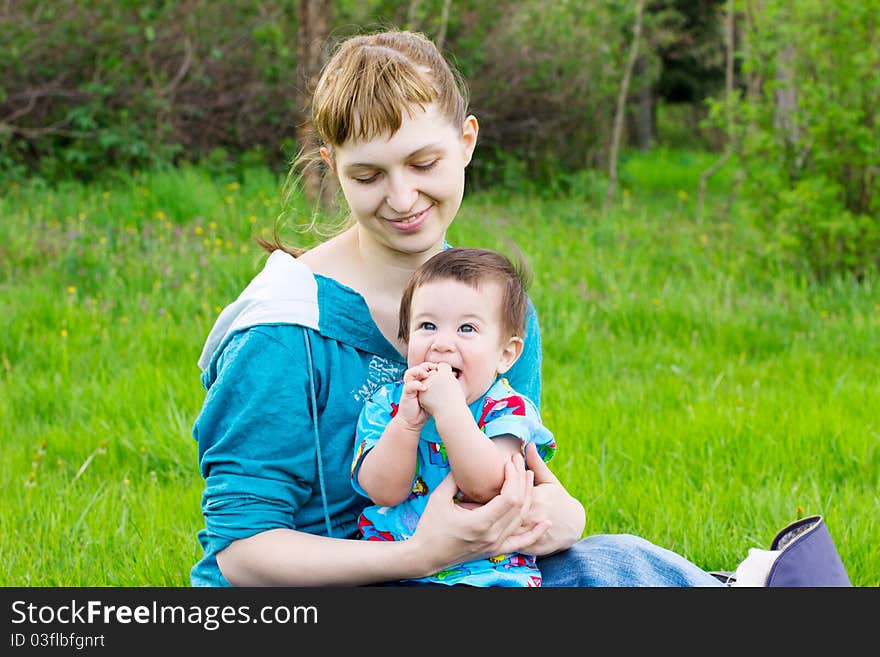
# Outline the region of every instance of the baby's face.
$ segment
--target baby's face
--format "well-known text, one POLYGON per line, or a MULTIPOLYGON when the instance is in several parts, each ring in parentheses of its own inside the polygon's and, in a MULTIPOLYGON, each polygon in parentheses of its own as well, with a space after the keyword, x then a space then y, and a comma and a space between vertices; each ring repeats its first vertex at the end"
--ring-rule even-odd
POLYGON ((517 339, 502 334, 501 310, 502 296, 501 284, 494 281, 482 282, 478 289, 452 279, 430 281, 416 289, 412 299, 408 349, 408 363, 410 367, 426 362, 445 363, 450 365, 463 390, 466 401, 470 404, 486 392, 499 374, 508 370, 518 354, 512 354, 508 343, 517 339))

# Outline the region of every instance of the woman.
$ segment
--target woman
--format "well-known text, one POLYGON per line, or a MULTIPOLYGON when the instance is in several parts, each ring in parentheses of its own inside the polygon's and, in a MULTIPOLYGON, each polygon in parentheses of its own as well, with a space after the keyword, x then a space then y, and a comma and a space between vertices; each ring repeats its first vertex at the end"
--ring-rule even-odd
MULTIPOLYGON (((397 337, 397 315, 402 292, 413 270, 445 247, 445 236, 463 198, 464 174, 477 142, 478 120, 467 112, 462 85, 434 45, 420 34, 394 31, 352 38, 342 44, 325 68, 313 96, 312 117, 322 159, 337 178, 351 214, 348 228, 311 250, 300 252, 275 243, 264 268, 216 321, 199 361, 207 397, 193 428, 206 485, 202 505, 206 526, 198 535, 205 554, 192 570, 193 585, 367 585, 425 576, 459 562, 501 553, 522 552, 538 555, 545 586, 717 585, 718 581, 679 556, 631 535, 595 536, 579 541, 585 523, 583 506, 567 493, 533 449, 508 461, 501 493, 485 505, 473 508, 453 502, 456 486, 450 477, 433 493, 412 539, 399 542, 357 541, 356 520, 366 501, 354 492, 349 477, 358 411, 374 389, 400 377, 406 365, 404 346, 397 337)), ((536 400, 540 399, 540 338, 534 307, 530 307, 524 354, 508 374, 511 385, 536 400)))

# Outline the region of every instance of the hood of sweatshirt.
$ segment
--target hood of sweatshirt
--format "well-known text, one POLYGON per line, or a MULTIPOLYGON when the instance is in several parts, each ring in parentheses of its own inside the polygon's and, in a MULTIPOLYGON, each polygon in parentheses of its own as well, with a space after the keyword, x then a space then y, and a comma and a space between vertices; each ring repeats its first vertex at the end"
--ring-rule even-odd
POLYGON ((316 275, 304 264, 284 251, 276 250, 270 254, 263 268, 251 281, 236 299, 222 310, 209 333, 198 361, 203 380, 207 383, 212 380, 213 366, 229 339, 238 332, 252 326, 288 324, 300 326, 316 331, 325 336, 393 361, 406 361, 399 352, 379 331, 362 296, 354 290, 332 279, 316 275), (326 326, 321 324, 322 309, 332 321, 326 326))

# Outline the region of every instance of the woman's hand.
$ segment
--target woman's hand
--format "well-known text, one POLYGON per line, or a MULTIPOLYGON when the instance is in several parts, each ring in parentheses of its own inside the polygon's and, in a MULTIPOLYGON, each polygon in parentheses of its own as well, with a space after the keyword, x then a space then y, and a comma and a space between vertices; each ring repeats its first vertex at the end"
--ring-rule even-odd
POLYGON ((540 556, 545 556, 568 548, 580 539, 585 525, 585 511, 583 505, 575 498, 568 493, 540 456, 534 443, 529 443, 526 448, 526 463, 529 469, 534 475, 534 486, 531 503, 521 529, 513 535, 533 535, 531 529, 542 523, 549 523, 547 531, 541 532, 534 541, 517 551, 540 556))
POLYGON ((541 536, 547 532, 551 522, 546 519, 528 520, 535 490, 533 472, 526 471, 521 454, 514 454, 505 466, 505 480, 499 495, 484 505, 458 504, 454 499, 458 487, 450 473, 431 494, 413 537, 409 540, 424 559, 424 575, 432 574, 461 562, 519 551, 539 543, 541 536))

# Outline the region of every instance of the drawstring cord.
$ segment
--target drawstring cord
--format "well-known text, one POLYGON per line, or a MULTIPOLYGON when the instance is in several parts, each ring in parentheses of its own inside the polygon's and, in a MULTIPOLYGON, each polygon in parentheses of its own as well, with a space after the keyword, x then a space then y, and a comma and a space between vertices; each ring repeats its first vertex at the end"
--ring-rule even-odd
POLYGON ((317 404, 314 380, 314 373, 312 361, 310 341, 308 332, 304 327, 303 332, 306 348, 306 352, 311 398, 311 409, 313 421, 313 426, 317 463, 317 469, 318 479, 324 514, 327 536, 332 538, 332 531, 329 513, 324 479, 323 466, 318 426, 317 404))

